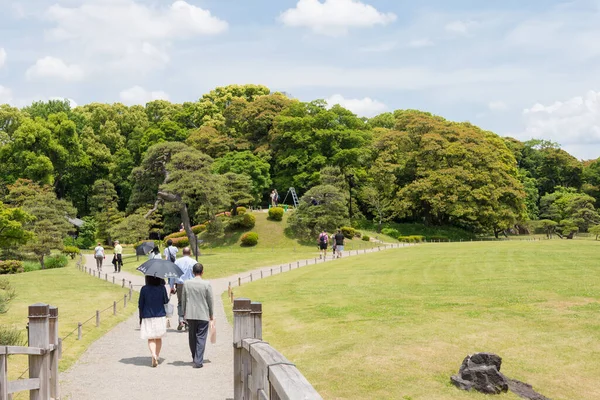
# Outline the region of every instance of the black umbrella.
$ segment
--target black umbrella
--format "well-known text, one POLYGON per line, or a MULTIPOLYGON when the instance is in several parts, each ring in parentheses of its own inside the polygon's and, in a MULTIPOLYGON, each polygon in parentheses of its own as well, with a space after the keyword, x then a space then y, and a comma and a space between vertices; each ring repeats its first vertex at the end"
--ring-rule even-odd
POLYGON ((177 265, 170 261, 161 259, 150 259, 138 267, 137 270, 149 276, 153 276, 165 279, 174 278, 178 278, 183 275, 183 271, 177 265))
POLYGON ((136 255, 146 255, 153 250, 155 246, 153 241, 147 241, 136 247, 136 255))

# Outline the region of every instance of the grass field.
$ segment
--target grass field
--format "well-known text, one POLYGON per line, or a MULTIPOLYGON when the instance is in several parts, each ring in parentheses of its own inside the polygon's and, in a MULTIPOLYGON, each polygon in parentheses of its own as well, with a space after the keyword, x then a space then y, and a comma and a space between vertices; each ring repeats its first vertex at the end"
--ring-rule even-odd
MULTIPOLYGON (((77 341, 77 331, 63 342, 63 353, 59 369, 64 370, 70 367, 87 348, 90 344, 102 336, 118 323, 124 320, 137 310, 137 293, 134 292, 131 303, 123 310, 123 295, 129 292, 117 286, 89 276, 77 269, 74 261, 70 261, 69 265, 65 268, 31 272, 6 276, 16 289, 17 296, 10 304, 10 308, 7 314, 2 315, 1 320, 2 325, 13 325, 23 330, 23 337, 26 338, 26 329, 28 310, 29 305, 40 302, 59 307, 59 336, 63 338, 77 328, 78 322, 84 322, 92 317, 92 320, 84 324, 82 340, 77 341), (95 313, 97 309, 103 310, 110 307, 110 309, 101 313, 101 323, 99 328, 95 328, 95 313), (112 306, 114 300, 119 300, 117 316, 113 316, 112 306)), ((27 367, 27 356, 11 356, 9 363, 9 379, 16 379, 27 367)))
MULTIPOLYGON (((201 255, 198 260, 206 267, 206 279, 212 279, 224 277, 264 266, 274 265, 309 258, 318 257, 319 253, 317 248, 316 237, 314 246, 301 245, 297 241, 286 236, 284 232, 287 214, 282 222, 268 221, 266 213, 253 213, 256 217, 256 226, 251 230, 259 234, 259 241, 257 246, 249 248, 240 246, 239 238, 242 233, 238 233, 226 240, 228 244, 217 247, 201 248, 201 255)), ((139 262, 133 254, 133 249, 129 248, 124 259, 124 270, 132 272, 148 258, 141 256, 139 262)), ((346 250, 370 248, 377 244, 355 239, 347 241, 346 250)), ((380 239, 389 242, 398 242, 383 235, 378 235, 380 239)), ((373 237, 377 236, 374 232, 363 231, 373 237)))
MULTIPOLYGON (((430 244, 345 259, 338 262, 304 268, 246 285, 238 289, 236 295, 263 302, 265 339, 297 365, 325 399, 482 399, 484 395, 459 391, 448 382, 467 354, 484 351, 498 353, 503 359, 502 373, 530 384, 541 393, 554 400, 581 400, 600 399, 600 362, 600 269, 597 262, 600 243, 592 241, 553 241, 521 242, 430 244)), ((505 394, 502 399, 518 399, 514 394, 505 394)))

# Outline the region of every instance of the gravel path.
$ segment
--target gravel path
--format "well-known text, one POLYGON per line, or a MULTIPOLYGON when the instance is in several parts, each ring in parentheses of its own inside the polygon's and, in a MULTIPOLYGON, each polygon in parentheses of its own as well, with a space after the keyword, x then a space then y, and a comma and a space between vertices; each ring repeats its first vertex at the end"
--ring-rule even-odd
MULTIPOLYGON (((245 283, 307 265, 324 262, 318 259, 311 259, 270 266, 224 278, 211 280, 215 299, 215 315, 217 330, 217 344, 207 343, 204 368, 193 370, 186 331, 176 331, 176 317, 171 319, 171 328, 164 339, 159 368, 152 368, 147 342, 139 338, 139 319, 137 311, 132 317, 118 325, 105 335, 91 345, 71 369, 61 374, 61 390, 63 399, 80 400, 131 399, 131 400, 170 399, 180 396, 192 396, 207 400, 224 400, 233 398, 233 366, 232 327, 227 321, 221 296, 231 282, 232 286, 237 286, 239 277, 245 283)), ((144 281, 144 276, 125 272, 114 274, 112 264, 108 263, 104 266, 103 271, 116 276, 117 283, 124 278, 132 282, 134 289, 139 290, 144 281)), ((377 247, 375 250, 344 252, 344 257, 379 251, 377 247)), ((86 265, 90 268, 97 268, 92 255, 86 255, 86 265)), ((176 306, 176 295, 170 300, 176 306)))

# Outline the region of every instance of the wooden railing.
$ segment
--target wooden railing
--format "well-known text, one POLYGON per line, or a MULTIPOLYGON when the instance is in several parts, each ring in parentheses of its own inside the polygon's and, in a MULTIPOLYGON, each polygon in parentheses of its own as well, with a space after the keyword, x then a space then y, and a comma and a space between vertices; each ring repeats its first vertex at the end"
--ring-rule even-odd
POLYGON ((262 304, 243 298, 234 299, 233 311, 234 320, 234 400, 317 400, 322 398, 296 367, 280 353, 266 342, 262 341, 262 304))
POLYGON ((61 341, 58 336, 58 308, 39 303, 29 306, 28 347, 12 346, 0 346, 0 400, 7 400, 12 399, 12 394, 24 391, 29 391, 31 400, 60 399, 59 385, 58 364, 61 352, 61 341), (14 381, 8 381, 8 355, 29 355, 29 379, 21 379, 14 381))

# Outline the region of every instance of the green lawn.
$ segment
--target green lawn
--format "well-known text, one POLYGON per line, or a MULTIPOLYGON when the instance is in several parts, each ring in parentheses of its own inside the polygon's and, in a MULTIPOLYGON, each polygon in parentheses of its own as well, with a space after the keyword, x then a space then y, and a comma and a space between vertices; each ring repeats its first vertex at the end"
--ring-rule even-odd
MULTIPOLYGON (((532 384, 535 389, 553 400, 600 399, 600 362, 600 272, 597 264, 600 242, 586 241, 554 241, 522 242, 431 244, 346 259, 339 262, 307 267, 237 288, 236 295, 263 302, 265 339, 297 365, 325 399, 483 399, 481 394, 461 392, 449 383, 450 375, 455 374, 466 354, 483 351, 494 352, 503 357, 502 371, 508 376, 532 384)), ((516 395, 506 394, 503 399, 517 399, 516 395)))
MULTIPOLYGON (((316 239, 314 246, 301 245, 297 241, 286 236, 284 232, 286 219, 280 222, 268 221, 266 213, 253 213, 256 217, 256 226, 252 231, 258 233, 259 239, 257 246, 250 248, 240 246, 239 238, 242 233, 237 233, 229 240, 230 244, 217 247, 202 248, 199 260, 206 268, 206 279, 212 279, 224 277, 251 270, 264 266, 275 265, 319 256, 316 239)), ((132 272, 148 258, 140 256, 139 261, 133 254, 133 249, 128 248, 124 260, 124 270, 132 272)), ((376 243, 366 242, 359 239, 347 241, 346 250, 357 250, 374 247, 376 243)), ((380 239, 388 242, 397 241, 379 234, 380 239)), ((372 237, 376 237, 375 233, 364 231, 372 237)), ((161 251, 165 250, 161 246, 161 251)))
MULTIPOLYGON (((7 314, 2 315, 2 325, 13 325, 22 329, 25 338, 28 310, 29 305, 39 302, 57 306, 59 310, 59 334, 62 339, 77 327, 78 322, 84 323, 87 319, 93 318, 83 326, 83 336, 81 341, 77 341, 77 331, 63 342, 63 355, 59 369, 64 370, 71 366, 87 348, 90 344, 102 336, 118 323, 124 320, 137 310, 137 292, 133 294, 132 302, 123 311, 123 295, 129 291, 87 275, 76 268, 74 260, 65 268, 31 272, 27 273, 6 276, 16 289, 17 296, 10 304, 10 308, 7 314), (95 328, 95 313, 97 309, 102 310, 109 307, 110 309, 101 313, 101 323, 100 328, 95 328), (113 316, 112 303, 119 299, 117 316, 113 316)), ((26 356, 11 356, 9 363, 9 379, 16 379, 27 367, 27 361, 26 356)))

